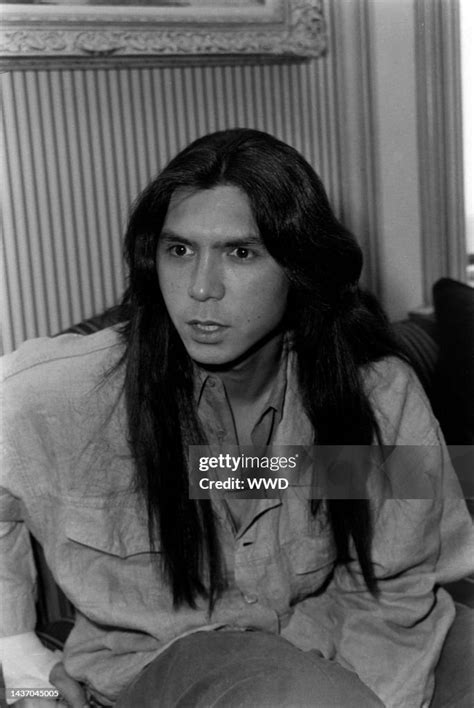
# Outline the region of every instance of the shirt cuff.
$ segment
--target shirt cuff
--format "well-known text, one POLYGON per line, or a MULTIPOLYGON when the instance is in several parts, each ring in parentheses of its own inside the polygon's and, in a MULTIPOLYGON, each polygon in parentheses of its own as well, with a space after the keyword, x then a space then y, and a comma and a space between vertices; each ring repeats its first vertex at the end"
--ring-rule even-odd
POLYGON ((18 700, 18 697, 8 697, 8 689, 55 689, 49 681, 49 674, 54 665, 62 660, 62 652, 53 652, 45 648, 34 632, 28 632, 12 636, 0 638, 0 663, 2 667, 5 686, 7 693, 7 703, 10 704, 18 700))

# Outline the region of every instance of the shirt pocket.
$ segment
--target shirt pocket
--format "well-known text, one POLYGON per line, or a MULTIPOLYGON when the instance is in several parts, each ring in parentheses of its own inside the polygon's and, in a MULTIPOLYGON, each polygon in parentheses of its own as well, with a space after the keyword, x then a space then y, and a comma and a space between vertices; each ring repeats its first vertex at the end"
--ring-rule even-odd
POLYGON ((65 528, 66 536, 69 540, 81 545, 101 552, 105 554, 125 558, 138 554, 151 552, 147 523, 137 515, 133 507, 107 505, 107 506, 84 506, 67 507, 65 515, 65 528))
POLYGON ((288 543, 285 550, 291 574, 292 602, 297 601, 317 592, 321 588, 331 572, 336 559, 336 551, 327 534, 316 537, 310 536, 302 536, 288 543))
POLYGON ((161 578, 161 556, 158 544, 152 553, 149 540, 147 525, 132 509, 122 506, 95 506, 81 505, 64 508, 64 535, 55 555, 55 563, 58 582, 75 607, 94 620, 106 624, 115 624, 119 615, 123 615, 124 610, 141 613, 149 602, 152 606, 157 599, 167 593, 161 578))

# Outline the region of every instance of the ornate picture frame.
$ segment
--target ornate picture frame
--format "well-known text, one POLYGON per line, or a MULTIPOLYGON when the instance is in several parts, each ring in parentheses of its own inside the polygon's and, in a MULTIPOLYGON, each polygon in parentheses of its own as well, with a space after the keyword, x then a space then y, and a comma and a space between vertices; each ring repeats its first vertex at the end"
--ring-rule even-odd
POLYGON ((49 66, 80 65, 155 64, 187 62, 193 57, 193 62, 212 63, 227 61, 252 61, 311 58, 323 54, 326 44, 322 0, 35 0, 35 4, 24 4, 23 0, 9 0, 0 6, 0 62, 3 68, 38 68, 40 64, 49 66))

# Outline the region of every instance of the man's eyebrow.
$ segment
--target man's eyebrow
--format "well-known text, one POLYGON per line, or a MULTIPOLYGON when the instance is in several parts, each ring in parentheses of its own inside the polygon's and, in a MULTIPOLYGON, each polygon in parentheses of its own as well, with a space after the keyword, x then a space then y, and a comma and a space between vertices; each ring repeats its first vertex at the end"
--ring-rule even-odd
POLYGON ((188 245, 194 245, 194 242, 190 240, 185 238, 174 232, 167 230, 163 230, 159 236, 159 241, 165 241, 169 243, 175 243, 177 242, 188 245))
MULTIPOLYGON (((262 247, 264 245, 260 236, 255 234, 244 235, 244 236, 221 240, 215 242, 212 247, 215 248, 221 248, 223 247, 230 248, 256 246, 262 247)), ((169 230, 163 230, 160 234, 159 239, 161 242, 172 243, 178 243, 190 246, 195 246, 197 241, 184 237, 179 234, 169 230)))
POLYGON ((220 242, 216 242, 216 247, 224 246, 225 247, 237 247, 258 246, 262 247, 264 245, 262 240, 260 236, 251 234, 240 237, 238 237, 220 242))

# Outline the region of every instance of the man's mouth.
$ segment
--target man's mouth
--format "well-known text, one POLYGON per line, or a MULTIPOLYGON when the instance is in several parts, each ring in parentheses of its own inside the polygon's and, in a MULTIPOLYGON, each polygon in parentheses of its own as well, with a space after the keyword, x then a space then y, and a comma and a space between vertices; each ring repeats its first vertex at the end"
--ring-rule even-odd
POLYGON ((209 321, 192 320, 187 323, 199 331, 204 332, 214 332, 220 329, 227 327, 227 326, 219 322, 207 320, 209 321))

